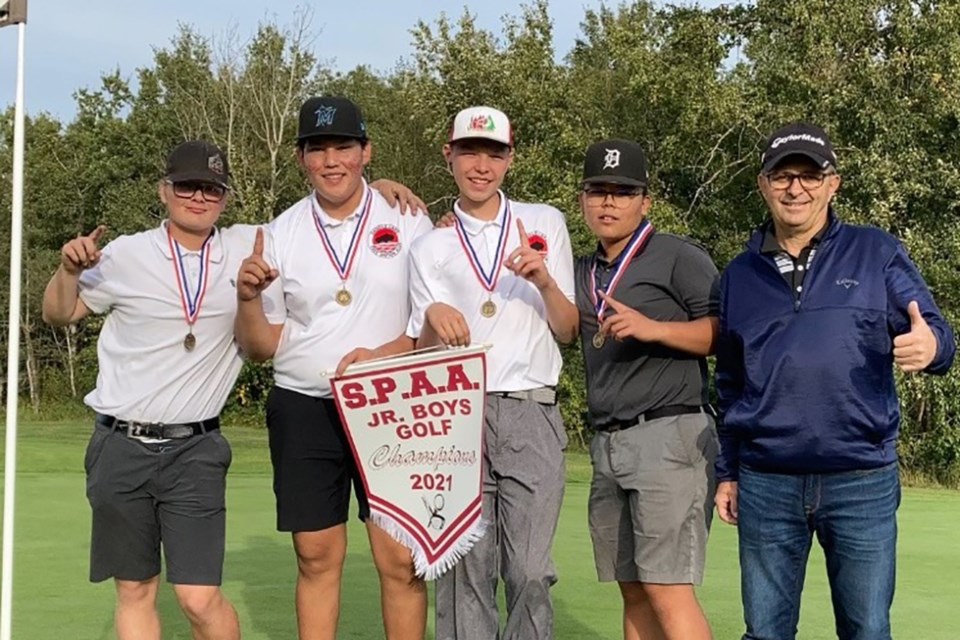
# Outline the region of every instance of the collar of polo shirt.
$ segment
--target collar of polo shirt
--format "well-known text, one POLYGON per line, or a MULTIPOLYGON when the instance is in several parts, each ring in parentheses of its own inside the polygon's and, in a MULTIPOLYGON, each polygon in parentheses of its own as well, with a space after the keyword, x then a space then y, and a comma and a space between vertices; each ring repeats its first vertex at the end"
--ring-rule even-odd
POLYGON ((464 211, 460 206, 459 199, 454 203, 453 210, 461 222, 466 232, 472 236, 480 234, 486 226, 493 225, 498 227, 503 225, 507 206, 507 198, 502 190, 498 190, 497 193, 500 199, 499 209, 496 217, 492 220, 481 220, 464 211))
POLYGON ((313 211, 317 212, 320 221, 323 226, 330 228, 339 226, 358 217, 366 203, 369 187, 365 179, 362 178, 362 196, 359 204, 356 210, 342 219, 333 218, 323 209, 316 197, 316 191, 311 192, 310 198, 313 211))
MULTIPOLYGON (((161 250, 164 256, 170 260, 174 259, 168 237, 168 230, 169 220, 164 220, 152 234, 152 238, 155 243, 161 250)), ((210 258, 211 262, 218 263, 222 262, 224 255, 222 236, 218 228, 213 228, 214 237, 210 244, 210 258)), ((187 250, 186 253, 200 253, 197 251, 192 251, 187 250)))

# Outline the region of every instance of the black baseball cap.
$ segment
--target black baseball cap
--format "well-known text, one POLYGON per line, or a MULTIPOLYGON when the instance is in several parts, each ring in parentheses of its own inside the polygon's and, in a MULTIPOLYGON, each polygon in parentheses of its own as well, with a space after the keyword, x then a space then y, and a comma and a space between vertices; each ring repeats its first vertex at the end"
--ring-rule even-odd
POLYGON ((641 146, 636 142, 620 139, 610 139, 597 142, 589 146, 585 156, 583 178, 583 184, 614 184, 638 187, 646 187, 649 179, 646 156, 641 146))
POLYGON ((226 188, 228 186, 229 168, 226 156, 220 148, 214 144, 203 140, 191 140, 180 144, 171 151, 167 158, 165 178, 171 182, 183 182, 192 181, 216 184, 226 188))
POLYGON ((795 155, 803 156, 813 160, 822 170, 831 167, 836 167, 837 160, 833 146, 829 138, 823 129, 811 124, 800 122, 795 122, 782 127, 773 133, 767 141, 761 156, 762 173, 767 173, 788 156, 795 155))
POLYGON ((341 97, 311 97, 304 102, 300 109, 297 141, 301 141, 315 137, 340 137, 355 138, 363 141, 367 140, 366 126, 360 108, 349 99, 341 97))

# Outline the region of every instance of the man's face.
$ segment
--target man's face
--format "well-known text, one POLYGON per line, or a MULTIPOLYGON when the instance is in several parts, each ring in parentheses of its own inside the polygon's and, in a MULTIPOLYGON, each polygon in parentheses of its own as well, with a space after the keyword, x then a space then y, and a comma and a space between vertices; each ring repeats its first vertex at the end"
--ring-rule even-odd
POLYGON ((171 221, 178 227, 197 233, 202 233, 210 230, 215 226, 226 205, 227 199, 226 188, 210 183, 190 181, 172 183, 164 180, 159 187, 159 197, 166 207, 171 221))
POLYGON ((298 150, 298 160, 313 187, 318 194, 321 200, 336 206, 348 202, 362 187, 363 168, 370 162, 372 149, 369 141, 364 146, 358 139, 335 137, 322 137, 307 140, 302 149, 298 150))
POLYGON ((829 203, 840 186, 840 177, 831 170, 824 171, 811 159, 801 156, 790 156, 767 173, 758 177, 759 188, 777 226, 801 233, 819 230, 826 222, 829 203))
POLYGON ((468 139, 445 145, 443 152, 458 187, 461 196, 471 201, 479 203, 485 202, 496 195, 513 160, 513 150, 509 147, 491 140, 477 139, 468 139))
POLYGON ((592 183, 583 186, 580 196, 581 210, 588 226, 594 234, 602 243, 611 244, 631 235, 646 216, 651 203, 649 196, 645 195, 642 187, 630 186, 608 183, 592 183))

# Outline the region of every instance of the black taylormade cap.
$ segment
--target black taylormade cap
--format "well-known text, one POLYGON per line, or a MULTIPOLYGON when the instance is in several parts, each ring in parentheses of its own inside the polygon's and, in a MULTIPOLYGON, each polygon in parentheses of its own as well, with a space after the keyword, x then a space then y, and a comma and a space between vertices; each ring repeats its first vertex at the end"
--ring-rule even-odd
POLYGON ((355 138, 365 142, 367 138, 366 126, 360 108, 349 99, 341 97, 312 97, 305 101, 300 110, 298 132, 298 142, 313 137, 342 137, 355 138))
POLYGON ((228 186, 229 167, 226 156, 219 147, 209 142, 200 140, 193 140, 182 143, 173 149, 168 156, 166 164, 166 179, 172 182, 182 182, 195 181, 216 184, 224 187, 228 186))
POLYGON ((607 183, 638 187, 645 187, 648 183, 648 173, 646 156, 641 146, 636 142, 619 139, 611 139, 594 143, 587 149, 584 162, 583 185, 607 183))
POLYGON ((823 129, 807 123, 798 122, 789 124, 775 131, 768 140, 761 158, 761 171, 765 173, 771 170, 783 159, 792 155, 799 155, 812 159, 822 170, 831 167, 836 167, 836 156, 831 141, 823 129))

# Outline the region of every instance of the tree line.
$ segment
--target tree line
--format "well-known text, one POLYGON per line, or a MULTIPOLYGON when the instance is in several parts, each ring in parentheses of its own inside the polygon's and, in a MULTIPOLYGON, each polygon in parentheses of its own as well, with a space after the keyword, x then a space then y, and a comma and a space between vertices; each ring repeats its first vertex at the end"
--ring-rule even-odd
MULTIPOLYGON (((362 106, 374 146, 369 178, 391 177, 411 187, 427 201, 434 216, 449 210, 456 189, 439 153, 454 114, 466 105, 487 104, 505 110, 516 128, 517 158, 505 185, 512 198, 550 203, 566 212, 575 254, 589 253, 594 246, 576 203, 583 153, 588 143, 608 136, 640 140, 651 161, 652 220, 657 228, 690 236, 705 245, 720 268, 741 250, 751 230, 767 217, 756 187, 761 144, 776 126, 799 118, 815 122, 832 134, 844 180, 835 207, 844 220, 877 225, 901 237, 954 327, 960 319, 960 238, 955 219, 960 211, 960 3, 930 0, 767 0, 709 9, 640 1, 583 13, 579 37, 561 59, 554 43, 548 0, 534 0, 515 15, 505 16, 499 34, 480 28, 472 14, 419 21, 411 27, 412 53, 388 73, 362 66, 342 73, 321 62, 322 34, 312 30, 309 10, 299 11, 286 22, 264 22, 248 41, 231 32, 209 38, 187 25, 129 78, 116 71, 103 76, 100 87, 76 91, 76 116, 65 122, 43 112, 29 115, 27 129, 21 386, 26 416, 78 415, 79 399, 95 384, 98 318, 64 329, 47 327, 40 319, 41 295, 66 240, 105 223, 109 238, 155 226, 165 214, 155 192, 167 151, 185 138, 207 138, 226 149, 233 169, 233 197, 222 224, 267 222, 305 194, 307 187, 293 156, 297 108, 310 95, 344 94, 362 106)), ((903 464, 917 476, 960 485, 960 375, 941 378, 900 376, 903 464)), ((566 349, 561 391, 564 415, 574 441, 584 442, 585 381, 578 348, 566 349)), ((234 418, 260 422, 270 369, 251 365, 244 370, 229 406, 234 418)), ((0 182, 10 184, 13 108, 0 115, 0 182)), ((0 266, 9 262, 9 218, 0 225, 0 266)), ((2 190, 0 209, 10 211, 10 190, 2 190)), ((4 315, 0 349, 5 354, 7 334, 4 315)), ((6 306, 9 287, 3 286, 0 301, 6 306)))

